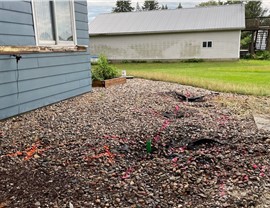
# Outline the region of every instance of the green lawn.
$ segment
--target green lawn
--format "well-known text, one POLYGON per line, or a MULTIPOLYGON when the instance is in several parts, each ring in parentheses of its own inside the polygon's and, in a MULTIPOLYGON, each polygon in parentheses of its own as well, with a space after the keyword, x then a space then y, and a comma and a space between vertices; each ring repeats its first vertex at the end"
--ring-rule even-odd
POLYGON ((181 63, 183 62, 175 63, 129 63, 113 64, 121 70, 126 70, 128 75, 132 75, 136 77, 144 78, 153 80, 157 80, 180 83, 182 84, 200 87, 217 91, 232 92, 242 94, 246 94, 270 96, 270 61, 246 60, 242 60, 235 62, 213 62, 191 63, 181 63))

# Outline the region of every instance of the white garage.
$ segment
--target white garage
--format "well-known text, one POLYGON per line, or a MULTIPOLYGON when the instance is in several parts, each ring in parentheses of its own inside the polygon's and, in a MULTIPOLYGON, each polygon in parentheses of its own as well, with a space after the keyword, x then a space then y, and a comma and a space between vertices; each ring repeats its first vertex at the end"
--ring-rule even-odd
POLYGON ((234 60, 239 58, 240 50, 240 40, 241 30, 245 28, 245 8, 243 4, 206 7, 198 7, 186 9, 152 11, 103 14, 97 17, 90 25, 90 52, 92 56, 97 56, 100 54, 105 54, 109 60, 115 61, 132 60, 160 61, 194 59, 225 60, 234 60))

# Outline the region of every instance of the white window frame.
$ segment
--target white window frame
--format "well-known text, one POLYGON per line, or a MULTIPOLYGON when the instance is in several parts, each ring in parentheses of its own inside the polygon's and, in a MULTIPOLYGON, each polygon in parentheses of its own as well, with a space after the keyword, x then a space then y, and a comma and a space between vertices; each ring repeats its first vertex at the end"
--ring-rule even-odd
POLYGON ((53 14, 52 15, 53 19, 52 17, 53 30, 55 41, 43 41, 39 40, 38 29, 37 25, 36 12, 34 2, 38 0, 31 0, 33 16, 34 27, 36 43, 37 46, 72 46, 77 45, 76 25, 75 22, 75 15, 74 0, 68 0, 70 5, 71 17, 71 25, 73 36, 73 41, 60 41, 58 36, 57 25, 56 9, 55 10, 56 4, 54 3, 58 0, 51 0, 53 3, 52 10, 51 10, 53 14))
POLYGON ((207 47, 209 48, 213 48, 213 41, 207 41, 207 47), (209 47, 209 43, 211 43, 211 47, 209 47))
POLYGON ((203 41, 202 48, 213 48, 213 41, 209 40, 210 41, 203 41), (209 47, 209 43, 211 42, 211 47, 209 47), (206 43, 206 47, 203 46, 204 43, 206 43))

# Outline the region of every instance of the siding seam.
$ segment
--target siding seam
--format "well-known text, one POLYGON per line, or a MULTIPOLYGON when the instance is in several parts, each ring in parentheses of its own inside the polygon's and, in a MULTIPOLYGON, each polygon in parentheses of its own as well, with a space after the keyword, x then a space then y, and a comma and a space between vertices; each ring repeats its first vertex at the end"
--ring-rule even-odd
MULTIPOLYGON (((50 52, 46 53, 39 53, 39 56, 38 56, 32 57, 32 55, 30 54, 24 54, 29 56, 28 57, 26 56, 21 58, 25 59, 28 59, 39 58, 39 59, 52 57, 55 58, 67 57, 82 56, 88 56, 88 53, 86 52, 66 52, 63 56, 62 52, 56 53, 58 52, 50 52), (41 55, 45 54, 50 56, 40 56, 41 55), (56 55, 53 55, 54 54, 56 55)), ((22 55, 24 55, 23 53, 22 55)))
MULTIPOLYGON (((72 83, 73 82, 77 82, 83 80, 89 80, 90 76, 89 77, 81 79, 71 80, 73 81, 67 81, 53 85, 50 85, 43 87, 33 89, 24 91, 20 91, 19 94, 30 92, 35 90, 39 90, 44 89, 49 87, 53 87, 58 86, 64 84, 72 83)), ((7 94, 9 95, 0 96, 0 98, 6 97, 9 96, 16 95, 19 93, 15 92, 17 93, 7 94)), ((69 91, 68 89, 67 93, 69 91)), ((84 85, 87 86, 89 85, 84 85)))
MULTIPOLYGON (((67 64, 57 65, 51 65, 47 66, 49 65, 45 66, 38 66, 38 68, 43 68, 56 67, 63 66, 72 65, 78 63, 78 62, 74 63, 67 64)), ((89 62, 79 62, 82 63, 90 63, 90 59, 89 58, 89 62)), ((20 71, 23 70, 27 70, 31 68, 27 68, 28 69, 19 69, 20 71)), ((34 69, 37 67, 33 68, 30 69, 34 69)))
POLYGON ((81 29, 77 29, 77 31, 87 31, 89 30, 81 29))
POLYGON ((75 13, 80 13, 81 14, 88 15, 88 13, 87 12, 83 12, 75 10, 75 13))
MULTIPOLYGON (((45 56, 41 57, 21 57, 25 60, 26 59, 41 58, 57 57, 64 57, 62 56, 45 56)), ((1 59, 0 57, 0 62, 3 61, 9 61, 13 58, 11 57, 9 58, 3 58, 1 59)), ((89 55, 87 52, 86 54, 74 55, 75 56, 89 55)), ((71 55, 67 55, 67 57, 73 56, 72 57, 74 56, 71 55)), ((2 55, 5 56, 11 56, 9 55, 2 55)), ((20 54, 23 55, 25 54, 20 54)), ((1 69, 0 71, 1 73, 1 69)))
POLYGON ((0 22, 4 23, 8 23, 20 25, 24 25, 33 26, 33 24, 22 23, 16 22, 2 21, 0 21, 0 22))
MULTIPOLYGON (((39 56, 35 57, 22 57, 22 59, 28 59, 39 58, 39 59, 51 57, 55 58, 56 57, 65 57, 69 56, 67 57, 73 56, 71 57, 78 56, 86 56, 90 55, 88 53, 82 54, 70 54, 72 53, 77 53, 75 52, 69 52, 71 53, 67 55, 50 56, 46 56, 38 57, 39 56)), ((0 60, 0 61, 3 60, 7 61, 8 60, 12 59, 12 57, 8 58, 9 57, 1 59, 0 60)), ((53 54, 53 53, 54 52, 49 52, 47 53, 45 54, 53 54)), ((23 55, 30 55, 28 54, 20 54, 23 55)), ((58 53, 54 53, 55 54, 56 54, 58 53)), ((6 55, 9 56, 11 55, 6 55)), ((79 53, 81 53, 80 51, 79 53)), ((41 52, 40 54, 42 54, 41 52)))
MULTIPOLYGON (((54 67, 65 66, 69 65, 84 64, 88 64, 90 63, 90 59, 89 57, 89 62, 79 62, 68 64, 59 65, 45 66, 39 67, 41 66, 32 68, 27 68, 19 69, 19 71, 24 71, 38 69, 47 68, 54 67)), ((0 73, 3 72, 14 72, 18 71, 15 69, 11 69, 13 70, 6 70, 0 71, 0 73)))
POLYGON ((89 31, 87 30, 81 29, 77 29, 77 30, 82 31, 89 31))
POLYGON ((76 19, 76 22, 87 23, 88 23, 88 21, 84 21, 76 19))
MULTIPOLYGON (((89 86, 91 85, 84 85, 86 86, 81 86, 77 88, 71 89, 73 90, 64 91, 60 93, 52 94, 53 95, 43 97, 39 99, 35 99, 28 102, 24 102, 19 104, 10 106, 5 108, 0 109, 0 110, 4 110, 10 108, 18 106, 18 107, 24 104, 30 103, 34 101, 40 100, 52 97, 57 95, 61 95, 61 94, 74 91, 85 87, 89 86)), ((51 103, 47 105, 53 104, 54 103, 51 103)), ((68 99, 71 97, 66 98, 68 99)), ((60 102, 60 101, 56 101, 59 102, 60 102)), ((33 110, 28 110, 31 111, 33 110)), ((81 94, 83 94, 82 92, 81 94)), ((12 95, 14 95, 13 93, 12 95)), ((5 97, 4 95, 3 97, 5 97)), ((64 100, 60 100, 62 101, 64 100)), ((43 105, 42 107, 44 107, 43 105)), ((21 111, 20 113, 22 113, 21 111)))
POLYGON ((79 1, 74 1, 74 3, 84 6, 87 6, 87 2, 86 4, 84 4, 79 1))
MULTIPOLYGON (((90 70, 90 68, 88 69, 86 69, 74 72, 65 73, 57 74, 46 76, 42 76, 37 78, 25 79, 20 79, 19 82, 24 81, 37 80, 35 79, 46 78, 53 77, 63 75, 76 74, 82 72, 86 72, 90 70)), ((10 82, 6 82, 0 83, 0 86, 6 84, 16 83, 16 81, 12 81, 10 82)), ((14 72, 16 72, 16 70, 11 70, 14 72)), ((35 68, 38 69, 40 68, 35 68)))
POLYGON ((0 35, 11 36, 18 36, 31 37, 35 37, 35 35, 31 35, 17 34, 9 34, 1 33, 0 35))
POLYGON ((32 12, 30 12, 30 13, 16 10, 10 9, 0 8, 0 10, 11 11, 19 13, 28 14, 32 15, 32 12))

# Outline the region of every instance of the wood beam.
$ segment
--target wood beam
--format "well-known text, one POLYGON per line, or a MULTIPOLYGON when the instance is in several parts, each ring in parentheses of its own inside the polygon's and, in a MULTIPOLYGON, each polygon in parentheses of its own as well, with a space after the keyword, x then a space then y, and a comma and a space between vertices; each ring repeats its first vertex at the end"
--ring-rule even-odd
POLYGON ((0 46, 0 55, 4 55, 23 54, 42 53, 52 53, 59 52, 57 53, 66 52, 86 52, 87 50, 87 46, 80 46, 76 45, 78 46, 0 46))

